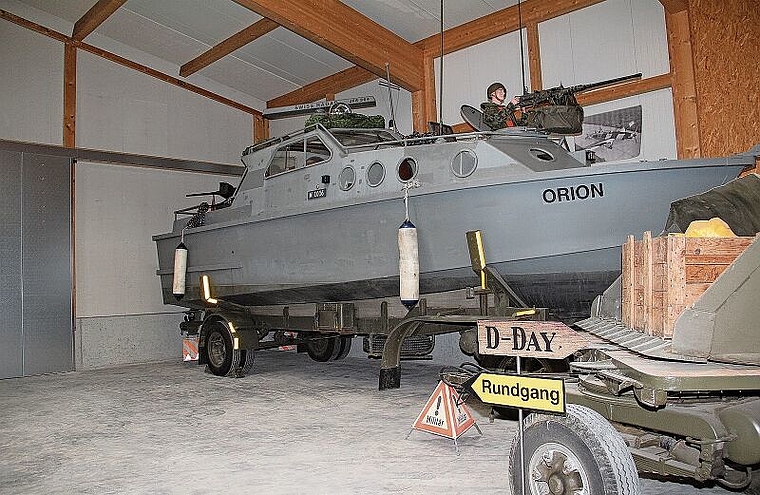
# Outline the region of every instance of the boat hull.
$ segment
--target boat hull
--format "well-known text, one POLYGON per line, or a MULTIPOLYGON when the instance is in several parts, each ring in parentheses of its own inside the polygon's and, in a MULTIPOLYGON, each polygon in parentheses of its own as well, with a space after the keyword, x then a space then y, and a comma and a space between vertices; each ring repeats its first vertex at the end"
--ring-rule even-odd
MULTIPOLYGON (((736 177, 744 164, 719 160, 712 164, 675 161, 597 166, 542 174, 527 179, 446 189, 422 186, 409 194, 409 214, 418 229, 421 293, 449 291, 479 284, 472 270, 464 234, 470 230, 483 231, 486 259, 529 304, 553 309, 559 317, 586 316, 594 296, 602 292, 620 272, 620 248, 629 234, 640 236, 644 231, 661 232, 667 218, 670 202, 718 186, 736 177)), ((198 281, 201 274, 210 276, 214 294, 248 306, 326 301, 340 301, 392 296, 398 294, 398 262, 397 229, 406 217, 401 193, 393 197, 271 218, 246 218, 187 230, 183 240, 188 249, 188 288, 185 298, 178 302, 172 294, 173 251, 179 242, 179 232, 156 236, 164 303, 200 308, 198 281)))

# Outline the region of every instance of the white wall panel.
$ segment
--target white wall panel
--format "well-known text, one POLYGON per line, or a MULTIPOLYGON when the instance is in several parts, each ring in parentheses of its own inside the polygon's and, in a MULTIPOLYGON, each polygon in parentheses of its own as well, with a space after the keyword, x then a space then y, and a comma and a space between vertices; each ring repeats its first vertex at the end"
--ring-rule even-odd
MULTIPOLYGON (((520 50, 520 39, 517 32, 514 32, 444 56, 443 117, 444 123, 451 124, 461 122, 460 108, 464 104, 479 108, 481 103, 486 101, 486 89, 492 82, 501 81, 508 89, 509 96, 520 95, 523 91, 520 50)), ((435 65, 436 102, 438 98, 440 84, 440 58, 436 58, 435 65)), ((527 42, 523 39, 523 48, 526 52, 525 61, 525 84, 530 88, 530 76, 527 67, 527 42)))
POLYGON ((80 52, 78 63, 78 83, 77 146, 81 147, 226 163, 238 163, 242 151, 252 140, 252 117, 248 114, 118 65, 87 53, 80 52))
POLYGON ((587 83, 640 72, 647 77, 669 72, 669 66, 664 16, 661 4, 656 0, 609 0, 539 24, 543 86, 550 87, 561 83, 566 86, 587 83))
POLYGON ((63 44, 3 20, 0 24, 0 92, 0 138, 7 139, 60 145, 62 141, 63 91, 63 44))
POLYGON ((165 170, 79 162, 76 166, 76 247, 77 317, 128 315, 166 311, 178 308, 163 305, 158 276, 156 247, 150 236, 171 231, 174 210, 199 203, 199 198, 185 198, 186 193, 216 190, 221 180, 237 185, 237 178, 165 170))

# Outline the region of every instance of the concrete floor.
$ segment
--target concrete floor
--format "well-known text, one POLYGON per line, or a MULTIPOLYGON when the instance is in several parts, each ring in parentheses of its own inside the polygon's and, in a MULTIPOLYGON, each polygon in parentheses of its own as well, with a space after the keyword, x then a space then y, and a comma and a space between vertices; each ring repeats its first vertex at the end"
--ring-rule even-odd
MULTIPOLYGON (((460 455, 456 455, 451 440, 419 431, 404 439, 436 385, 440 365, 427 362, 403 362, 402 388, 378 392, 379 361, 350 357, 341 362, 315 363, 304 355, 269 351, 258 353, 252 375, 239 379, 221 378, 203 373, 202 368, 177 362, 128 366, 121 368, 0 380, 0 494, 201 494, 231 491, 237 493, 384 494, 388 493, 441 494, 507 494, 507 454, 517 423, 500 419, 490 425, 484 409, 472 409, 484 436, 471 429, 459 439, 460 455)), ((729 494, 719 487, 705 488, 648 479, 642 481, 643 494, 729 494)))

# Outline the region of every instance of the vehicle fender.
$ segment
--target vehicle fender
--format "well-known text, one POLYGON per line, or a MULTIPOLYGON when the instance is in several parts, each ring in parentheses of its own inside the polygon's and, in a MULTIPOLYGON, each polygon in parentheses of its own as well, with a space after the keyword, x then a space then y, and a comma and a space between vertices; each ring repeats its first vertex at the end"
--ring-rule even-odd
POLYGON ((258 346, 258 335, 253 326, 253 323, 248 316, 240 313, 223 311, 219 311, 207 315, 200 328, 199 349, 199 364, 204 364, 206 353, 202 351, 205 347, 207 335, 215 322, 222 322, 230 334, 231 340, 237 344, 237 349, 256 349, 258 346))
POLYGON ((719 419, 726 427, 727 431, 736 436, 736 439, 725 444, 725 453, 727 458, 740 465, 749 466, 760 463, 760 397, 723 409, 718 413, 719 419))

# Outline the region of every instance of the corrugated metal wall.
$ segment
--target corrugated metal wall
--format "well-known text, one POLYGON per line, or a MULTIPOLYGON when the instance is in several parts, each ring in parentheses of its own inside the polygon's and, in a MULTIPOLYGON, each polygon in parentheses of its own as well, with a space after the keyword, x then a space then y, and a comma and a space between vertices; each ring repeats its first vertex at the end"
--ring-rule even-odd
POLYGON ((0 378, 73 370, 72 346, 71 261, 71 248, 70 159, 18 152, 0 151, 0 182, 2 189, 0 196, 0 305, 0 378))

